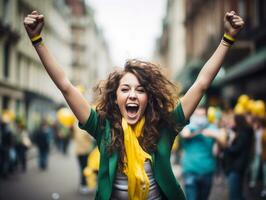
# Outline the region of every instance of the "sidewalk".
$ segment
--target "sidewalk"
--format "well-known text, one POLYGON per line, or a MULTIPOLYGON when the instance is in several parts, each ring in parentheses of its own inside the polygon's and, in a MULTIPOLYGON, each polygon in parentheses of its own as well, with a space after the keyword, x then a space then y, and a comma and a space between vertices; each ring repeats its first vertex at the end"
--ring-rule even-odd
POLYGON ((37 149, 34 147, 28 151, 28 167, 25 173, 18 171, 11 175, 5 180, 1 179, 0 182, 0 199, 7 200, 19 200, 23 199, 32 200, 38 199, 39 200, 60 199, 65 200, 84 200, 93 199, 93 194, 87 195, 81 195, 78 193, 79 179, 79 169, 78 162, 74 153, 73 145, 71 145, 69 150, 70 150, 68 155, 63 155, 54 149, 50 155, 48 169, 43 171, 38 168, 37 155, 37 149))

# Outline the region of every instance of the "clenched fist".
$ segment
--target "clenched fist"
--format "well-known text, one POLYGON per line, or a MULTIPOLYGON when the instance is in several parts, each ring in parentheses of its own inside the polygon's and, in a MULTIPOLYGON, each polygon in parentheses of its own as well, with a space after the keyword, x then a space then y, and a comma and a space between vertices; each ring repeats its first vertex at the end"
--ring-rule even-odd
POLYGON ((225 13, 224 22, 225 33, 233 37, 237 37, 236 36, 240 30, 244 27, 244 23, 243 19, 239 16, 233 11, 225 13))
POLYGON ((43 27, 44 25, 44 16, 40 14, 36 11, 34 11, 26 17, 25 17, 24 21, 24 25, 26 30, 29 37, 30 38, 32 38, 37 35, 40 35, 43 27))

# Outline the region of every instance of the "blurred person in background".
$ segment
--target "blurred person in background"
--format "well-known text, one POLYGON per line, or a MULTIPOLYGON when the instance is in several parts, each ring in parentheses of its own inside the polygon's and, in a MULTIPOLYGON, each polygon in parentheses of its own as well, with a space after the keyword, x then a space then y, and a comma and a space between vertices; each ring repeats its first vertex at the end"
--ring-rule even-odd
POLYGON ((1 179, 4 175, 4 168, 6 160, 5 149, 3 143, 3 124, 2 117, 0 114, 0 177, 1 179))
POLYGON ((97 187, 97 179, 99 168, 100 159, 100 155, 98 147, 96 146, 90 153, 87 160, 87 165, 84 170, 84 174, 86 178, 87 186, 88 187, 90 191, 95 191, 95 190, 97 187))
POLYGON ((66 127, 60 124, 58 124, 57 130, 58 132, 59 148, 61 152, 65 155, 69 154, 68 153, 68 152, 70 141, 73 136, 73 126, 70 127, 66 127))
POLYGON ((253 130, 248 123, 244 115, 235 114, 233 120, 231 123, 232 127, 231 128, 230 136, 227 146, 224 150, 225 167, 225 171, 227 178, 229 190, 229 200, 244 200, 243 191, 243 187, 245 175, 247 169, 251 158, 253 138, 254 135, 253 130))
POLYGON ((257 184, 257 183, 259 172, 260 167, 262 163, 262 139, 263 131, 264 131, 262 119, 254 116, 252 121, 252 127, 254 131, 254 143, 253 148, 254 146, 252 153, 253 151, 253 158, 250 167, 251 167, 251 171, 249 185, 250 188, 254 188, 257 184))
POLYGON ((84 170, 87 165, 87 160, 90 153, 93 149, 95 145, 92 137, 84 131, 76 127, 74 130, 74 139, 75 151, 77 158, 80 170, 79 192, 82 194, 86 194, 89 192, 89 188, 87 186, 86 177, 84 174, 84 170))
POLYGON ((261 154, 262 158, 262 162, 263 178, 263 190, 261 192, 261 197, 265 198, 266 196, 266 119, 264 115, 264 118, 261 118, 263 132, 262 133, 261 145, 262 149, 262 153, 261 154))
POLYGON ((222 162, 221 164, 222 147, 226 145, 226 139, 227 135, 224 129, 225 128, 221 126, 222 116, 222 111, 219 107, 209 106, 207 110, 207 115, 208 121, 210 125, 211 126, 216 128, 219 129, 219 132, 217 132, 217 137, 219 137, 219 140, 222 141, 222 144, 219 144, 219 142, 215 142, 213 149, 213 153, 215 157, 216 161, 216 165, 215 163, 216 168, 214 176, 214 183, 221 183, 222 181, 222 162))
POLYGON ((27 151, 31 146, 31 141, 29 137, 28 133, 24 124, 20 123, 17 123, 17 127, 16 142, 16 149, 17 155, 18 167, 22 166, 21 167, 21 169, 24 173, 26 171, 27 167, 27 151))
POLYGON ((59 124, 58 120, 54 120, 56 121, 51 121, 51 125, 52 133, 53 143, 54 143, 57 150, 61 152, 62 150, 59 133, 59 124))
POLYGON ((217 126, 213 123, 208 123, 206 108, 199 106, 192 115, 190 119, 190 124, 184 127, 183 131, 181 133, 181 147, 182 151, 181 164, 183 171, 183 176, 186 196, 188 200, 204 200, 208 199, 210 192, 212 184, 213 178, 214 173, 216 169, 216 156, 214 153, 215 144, 217 143, 223 146, 225 145, 225 140, 217 126))
POLYGON ((49 156, 50 146, 52 135, 51 129, 48 123, 45 119, 42 119, 39 128, 35 131, 34 136, 34 141, 36 144, 38 148, 38 164, 40 169, 42 170, 46 170, 48 166, 48 160, 49 156))
MULTIPOLYGON (((234 124, 235 126, 234 119, 234 113, 232 109, 226 109, 228 110, 224 110, 222 113, 221 119, 219 125, 220 129, 225 133, 226 141, 226 146, 230 146, 231 145, 233 140, 235 137, 235 133, 233 130, 234 124)), ((224 152, 224 148, 222 148, 221 150, 220 148, 219 158, 219 162, 221 169, 221 170, 224 175, 225 171, 225 163, 224 152)))
POLYGON ((125 67, 110 74, 106 81, 96 87, 99 94, 96 110, 92 109, 90 105, 81 94, 76 87, 74 87, 48 50, 41 36, 41 32, 44 25, 44 16, 34 11, 24 19, 24 24, 29 37, 44 66, 51 78, 62 93, 71 109, 80 123, 80 127, 88 132, 96 139, 100 154, 100 164, 98 178, 98 187, 95 199, 185 199, 185 196, 171 169, 170 158, 171 150, 175 137, 187 122, 205 92, 218 72, 231 46, 235 42, 234 38, 242 28, 244 24, 243 20, 233 11, 226 13, 224 19, 225 33, 217 49, 201 70, 196 80, 190 89, 178 100, 176 86, 162 74, 159 67, 151 63, 134 59, 126 62, 125 67))
POLYGON ((0 124, 1 142, 1 161, 0 165, 1 169, 0 173, 3 178, 7 178, 9 174, 13 173, 14 169, 15 171, 17 156, 15 148, 15 142, 16 144, 14 131, 12 125, 13 122, 9 115, 2 115, 2 120, 0 124))

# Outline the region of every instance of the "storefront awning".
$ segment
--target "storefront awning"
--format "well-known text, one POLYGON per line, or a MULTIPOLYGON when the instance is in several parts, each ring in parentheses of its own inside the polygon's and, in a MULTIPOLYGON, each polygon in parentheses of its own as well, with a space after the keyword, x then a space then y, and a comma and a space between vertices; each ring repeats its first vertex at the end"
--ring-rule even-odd
POLYGON ((224 77, 225 78, 220 79, 218 85, 223 84, 227 82, 229 82, 237 78, 241 78, 241 77, 255 73, 264 68, 266 68, 266 48, 265 48, 261 50, 254 54, 253 54, 239 63, 229 68, 231 69, 227 71, 224 77))

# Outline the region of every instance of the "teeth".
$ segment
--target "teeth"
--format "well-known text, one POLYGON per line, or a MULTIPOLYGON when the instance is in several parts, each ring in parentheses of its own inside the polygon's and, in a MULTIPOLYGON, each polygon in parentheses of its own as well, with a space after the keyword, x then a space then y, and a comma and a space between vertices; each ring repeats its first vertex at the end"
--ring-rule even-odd
POLYGON ((138 107, 138 105, 136 104, 129 103, 131 104, 127 104, 127 107, 138 107))

